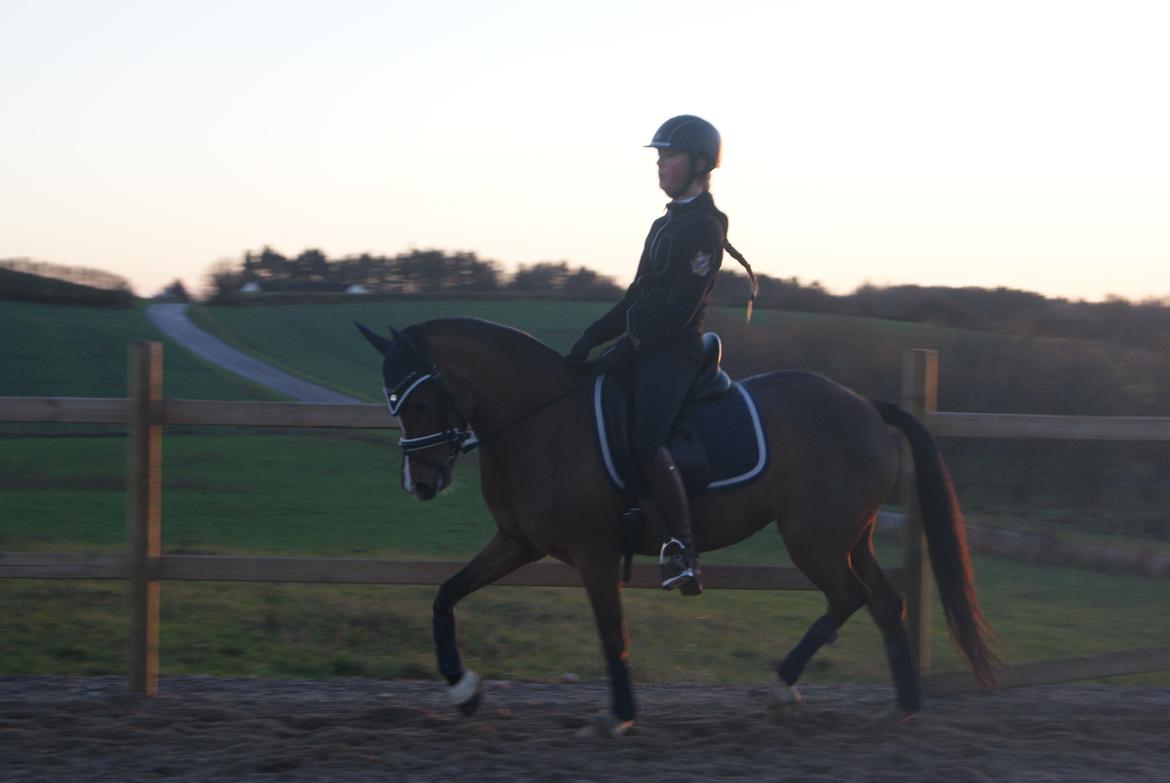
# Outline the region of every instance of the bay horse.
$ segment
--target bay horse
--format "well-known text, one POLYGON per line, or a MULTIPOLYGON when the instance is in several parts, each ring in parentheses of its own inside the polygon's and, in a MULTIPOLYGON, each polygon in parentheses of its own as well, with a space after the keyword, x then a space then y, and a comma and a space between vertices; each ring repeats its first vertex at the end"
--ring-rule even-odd
MULTIPOLYGON (((628 642, 620 599, 621 534, 617 520, 629 501, 609 484, 594 438, 589 386, 594 366, 570 361, 525 332, 479 319, 447 317, 391 331, 390 339, 356 324, 383 357, 382 375, 388 408, 401 424, 402 489, 421 500, 430 500, 450 484, 452 466, 462 451, 478 446, 483 497, 497 528, 492 538, 466 566, 439 586, 433 607, 433 633, 439 673, 445 678, 452 703, 468 716, 478 708, 483 690, 479 676, 462 666, 456 640, 454 608, 461 599, 525 565, 549 555, 576 568, 590 601, 607 666, 612 698, 609 714, 599 718, 598 730, 617 736, 633 725, 635 705, 627 664, 628 642)), ((809 660, 857 610, 866 606, 882 633, 899 715, 913 714, 921 705, 919 676, 908 641, 903 599, 876 560, 872 542, 876 513, 895 482, 899 453, 888 424, 904 432, 911 447, 928 549, 946 618, 956 645, 981 683, 992 684, 995 659, 974 590, 962 519, 950 479, 931 435, 918 420, 893 404, 868 401, 839 384, 810 372, 780 370, 741 381, 754 401, 772 453, 762 474, 744 487, 692 498, 693 534, 699 552, 730 546, 774 521, 795 565, 826 596, 828 608, 780 663, 768 696, 771 706, 793 705, 800 699, 794 687, 809 660)), ((652 503, 639 499, 648 518, 636 552, 655 555, 661 541, 661 521, 652 503)))

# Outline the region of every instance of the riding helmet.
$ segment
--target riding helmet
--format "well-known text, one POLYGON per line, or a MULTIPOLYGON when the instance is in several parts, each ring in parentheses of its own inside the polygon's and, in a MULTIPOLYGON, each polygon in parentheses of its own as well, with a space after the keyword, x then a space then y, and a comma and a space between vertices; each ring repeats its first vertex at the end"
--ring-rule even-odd
POLYGON ((716 128, 709 122, 693 115, 682 115, 671 118, 662 124, 647 147, 684 150, 695 156, 704 158, 708 164, 707 172, 719 167, 721 155, 721 137, 716 128))

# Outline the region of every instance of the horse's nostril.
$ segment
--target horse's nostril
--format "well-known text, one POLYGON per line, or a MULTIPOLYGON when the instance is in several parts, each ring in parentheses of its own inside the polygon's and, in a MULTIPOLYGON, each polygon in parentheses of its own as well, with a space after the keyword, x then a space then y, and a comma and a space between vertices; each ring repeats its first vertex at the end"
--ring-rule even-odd
POLYGON ((427 500, 432 499, 435 495, 435 491, 431 484, 423 482, 416 482, 415 487, 415 492, 417 497, 422 500, 427 500))

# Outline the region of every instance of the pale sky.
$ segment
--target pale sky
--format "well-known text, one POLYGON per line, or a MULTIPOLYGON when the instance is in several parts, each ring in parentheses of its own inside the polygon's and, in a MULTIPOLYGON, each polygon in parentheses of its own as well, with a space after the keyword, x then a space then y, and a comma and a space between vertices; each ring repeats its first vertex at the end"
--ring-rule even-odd
POLYGON ((765 274, 818 282, 841 294, 864 283, 1005 286, 1077 299, 1167 297, 1170 289, 1170 3, 1153 1, 789 2, 422 2, 248 2, 0 0, 0 255, 95 267, 125 275, 143 296, 178 278, 199 289, 210 264, 268 244, 289 256, 315 246, 332 258, 363 252, 392 255, 414 248, 471 250, 505 265, 566 260, 630 281, 646 230, 667 199, 656 187, 655 152, 643 148, 663 119, 685 112, 709 118, 724 135, 724 164, 712 181, 717 204, 731 217, 730 240, 765 274))

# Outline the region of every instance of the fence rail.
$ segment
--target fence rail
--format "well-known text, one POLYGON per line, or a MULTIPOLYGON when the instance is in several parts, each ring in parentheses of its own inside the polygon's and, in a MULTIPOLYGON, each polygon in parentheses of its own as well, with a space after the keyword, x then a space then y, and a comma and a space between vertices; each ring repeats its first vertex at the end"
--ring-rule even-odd
MULTIPOLYGON (((437 586, 465 565, 465 561, 447 560, 406 561, 356 558, 314 558, 246 556, 174 555, 163 554, 150 559, 149 578, 157 580, 265 582, 437 586)), ((128 556, 78 553, 0 553, 0 578, 69 579, 126 579, 131 575, 128 556)), ((787 567, 719 565, 704 566, 704 586, 719 589, 767 590, 816 590, 798 569, 787 567)), ((501 585, 518 586, 571 587, 582 585, 575 570, 561 563, 552 561, 529 564, 497 582, 501 585)), ((634 564, 630 587, 658 587, 659 578, 657 564, 634 564)), ((902 576, 898 568, 888 571, 896 581, 902 576)))
MULTIPOLYGON (((1101 440, 1170 441, 1170 418, 1148 417, 1044 415, 931 411, 926 414, 926 423, 936 436, 971 438, 1020 438, 1101 440)), ((161 399, 153 419, 159 425, 208 425, 265 427, 395 429, 382 404, 339 404, 161 399)), ((126 424, 129 420, 127 398, 0 397, 0 421, 33 423, 101 423, 126 424)))
MULTIPOLYGON (((162 347, 155 343, 135 343, 130 348, 129 398, 0 397, 0 422, 125 424, 128 428, 127 554, 121 556, 80 553, 0 553, 0 578, 75 579, 123 579, 129 581, 131 638, 130 687, 135 692, 154 694, 157 690, 158 585, 161 580, 437 585, 464 564, 460 561, 403 561, 366 559, 168 555, 160 552, 161 426, 198 425, 258 427, 395 429, 382 405, 187 400, 165 399, 161 396, 162 347)), ((907 351, 903 363, 903 407, 923 419, 935 435, 949 437, 1086 439, 1170 441, 1170 418, 1063 416, 937 412, 937 354, 932 350, 907 351)), ((889 571, 907 597, 908 621, 920 670, 929 671, 930 570, 916 502, 908 502, 902 568, 889 571)), ((1036 684, 1170 669, 1170 648, 1028 664, 1004 672, 1004 685, 1036 684)), ((812 584, 795 568, 709 565, 703 569, 706 587, 731 589, 812 590, 812 584)), ((561 563, 543 562, 528 565, 497 583, 503 585, 565 587, 580 585, 576 572, 561 563)), ((925 687, 929 693, 955 693, 979 688, 965 672, 928 676, 925 687)), ((633 567, 632 587, 657 587, 657 566, 639 563, 633 567)), ((913 470, 904 470, 903 498, 915 498, 913 470)))

